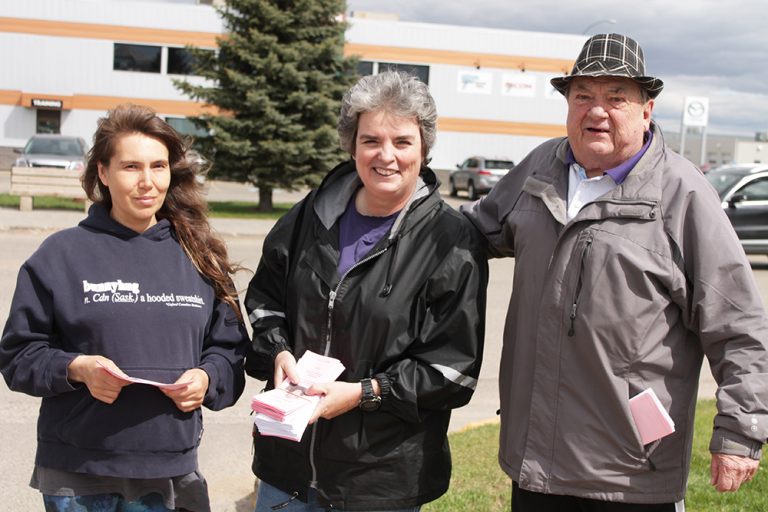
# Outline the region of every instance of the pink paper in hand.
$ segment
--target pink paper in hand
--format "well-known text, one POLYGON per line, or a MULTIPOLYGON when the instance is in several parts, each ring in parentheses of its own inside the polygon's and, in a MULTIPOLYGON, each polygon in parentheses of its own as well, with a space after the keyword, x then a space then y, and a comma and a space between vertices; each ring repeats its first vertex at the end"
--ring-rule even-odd
POLYGON ((139 384, 146 384, 170 391, 184 389, 192 382, 190 381, 179 383, 165 383, 144 379, 120 375, 104 365, 99 361, 97 361, 102 368, 110 374, 119 379, 139 384))

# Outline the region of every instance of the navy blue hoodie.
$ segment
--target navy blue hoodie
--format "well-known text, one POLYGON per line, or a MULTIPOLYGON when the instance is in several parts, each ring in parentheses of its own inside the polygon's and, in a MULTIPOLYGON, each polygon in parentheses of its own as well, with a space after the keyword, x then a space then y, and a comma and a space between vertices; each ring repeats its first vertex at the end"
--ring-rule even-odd
POLYGON ((202 410, 184 413, 157 388, 137 383, 125 387, 112 405, 94 399, 84 384, 71 384, 67 379, 67 365, 79 354, 102 355, 111 359, 128 375, 163 382, 175 382, 187 368, 204 368, 211 380, 203 404, 214 411, 234 404, 245 386, 242 362, 249 335, 231 308, 217 299, 209 282, 198 272, 179 245, 169 221, 162 220, 140 235, 113 220, 102 206, 94 205, 79 226, 50 235, 21 268, 10 312, 0 343, 0 369, 10 389, 43 398, 38 423, 38 447, 35 464, 61 470, 130 478, 159 478, 186 474, 197 468, 196 452, 202 433, 202 410))

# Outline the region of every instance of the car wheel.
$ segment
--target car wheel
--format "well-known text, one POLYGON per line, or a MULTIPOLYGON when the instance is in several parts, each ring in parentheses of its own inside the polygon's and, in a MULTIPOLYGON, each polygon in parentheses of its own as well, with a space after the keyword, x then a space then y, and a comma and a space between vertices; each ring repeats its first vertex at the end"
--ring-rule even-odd
POLYGON ((468 184, 467 192, 470 200, 475 200, 478 198, 478 194, 473 182, 471 180, 468 184))
POLYGON ((457 197, 458 193, 458 191, 455 185, 453 178, 449 178, 449 195, 452 197, 457 197))

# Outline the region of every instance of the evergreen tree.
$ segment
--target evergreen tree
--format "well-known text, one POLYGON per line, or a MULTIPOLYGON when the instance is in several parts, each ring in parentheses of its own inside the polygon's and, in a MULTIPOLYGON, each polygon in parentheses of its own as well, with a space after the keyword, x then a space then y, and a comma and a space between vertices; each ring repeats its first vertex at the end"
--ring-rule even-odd
POLYGON ((189 48, 195 58, 195 73, 207 79, 208 85, 195 85, 188 81, 177 81, 176 86, 192 98, 219 108, 220 115, 205 114, 192 119, 199 126, 207 130, 210 135, 199 140, 202 151, 213 163, 212 175, 255 184, 259 189, 260 211, 272 211, 272 192, 274 188, 295 189, 302 186, 315 186, 326 172, 346 157, 339 148, 336 126, 342 96, 355 80, 355 60, 342 57, 346 24, 338 20, 345 8, 344 0, 227 0, 225 6, 217 9, 224 22, 225 34, 218 38, 219 51, 213 52, 189 48))

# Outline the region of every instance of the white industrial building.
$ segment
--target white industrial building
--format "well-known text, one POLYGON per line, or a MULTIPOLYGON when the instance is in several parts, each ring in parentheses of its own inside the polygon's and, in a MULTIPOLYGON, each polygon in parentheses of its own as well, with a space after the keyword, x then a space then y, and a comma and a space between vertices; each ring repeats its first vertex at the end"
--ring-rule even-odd
MULTIPOLYGON (((205 107, 186 98, 172 84, 172 78, 200 79, 186 74, 186 44, 215 49, 215 37, 223 32, 222 21, 211 6, 155 1, 99 0, 0 0, 0 147, 20 147, 35 132, 55 132, 78 135, 90 141, 97 119, 115 105, 127 102, 148 104, 182 131, 190 129, 186 117, 201 112, 205 107)), ((436 168, 452 168, 467 157, 476 154, 520 160, 531 149, 548 138, 565 134, 566 102, 550 87, 549 78, 567 73, 587 36, 403 22, 359 13, 348 19, 345 53, 361 57, 360 72, 373 73, 392 67, 410 69, 428 83, 439 108, 439 131, 432 164, 436 168)))

